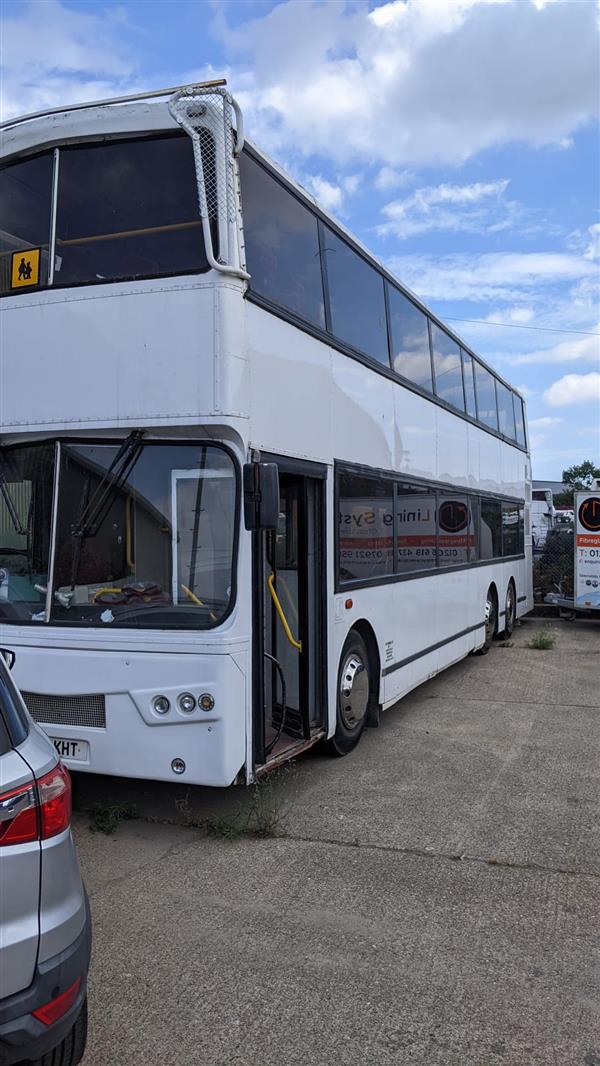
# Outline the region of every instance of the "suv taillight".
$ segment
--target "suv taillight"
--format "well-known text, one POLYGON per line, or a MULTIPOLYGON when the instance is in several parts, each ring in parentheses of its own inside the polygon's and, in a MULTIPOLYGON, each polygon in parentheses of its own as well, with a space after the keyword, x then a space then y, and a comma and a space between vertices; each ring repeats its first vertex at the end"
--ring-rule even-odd
POLYGON ((55 836, 69 827, 71 814, 71 782, 69 772, 59 763, 53 770, 38 780, 36 784, 29 784, 6 793, 0 793, 0 847, 15 845, 55 836))

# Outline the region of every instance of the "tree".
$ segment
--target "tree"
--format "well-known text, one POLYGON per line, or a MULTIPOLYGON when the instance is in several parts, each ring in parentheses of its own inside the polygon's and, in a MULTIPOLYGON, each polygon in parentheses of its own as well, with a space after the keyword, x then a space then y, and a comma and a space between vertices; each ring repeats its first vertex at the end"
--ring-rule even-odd
POLYGON ((564 470, 562 474, 562 480, 565 485, 570 487, 565 492, 555 495, 554 500, 555 505, 561 506, 572 507, 574 503, 574 492, 590 488, 591 484, 594 479, 600 479, 600 468, 595 465, 593 461, 585 459, 582 463, 574 465, 564 470))

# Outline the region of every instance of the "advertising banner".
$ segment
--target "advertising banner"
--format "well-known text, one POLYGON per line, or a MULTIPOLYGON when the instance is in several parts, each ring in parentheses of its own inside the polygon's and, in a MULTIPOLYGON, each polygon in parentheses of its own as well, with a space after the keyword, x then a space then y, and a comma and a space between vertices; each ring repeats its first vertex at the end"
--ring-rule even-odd
POLYGON ((600 492, 577 492, 575 499, 575 607, 587 609, 600 609, 600 492))

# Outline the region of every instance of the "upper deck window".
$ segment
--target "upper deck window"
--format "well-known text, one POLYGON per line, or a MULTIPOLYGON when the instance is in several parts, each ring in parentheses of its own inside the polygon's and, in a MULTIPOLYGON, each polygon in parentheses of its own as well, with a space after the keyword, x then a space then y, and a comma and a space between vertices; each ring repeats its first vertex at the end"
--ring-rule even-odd
POLYGON ((192 145, 187 136, 166 137, 88 145, 60 149, 54 285, 63 286, 81 283, 197 272, 207 269, 197 198, 192 145))
POLYGON ((432 344, 434 363, 436 395, 462 412, 465 409, 460 349, 458 344, 443 330, 432 322, 431 326, 432 344))
POLYGON ((430 392, 433 392, 430 348, 427 316, 410 300, 398 290, 388 285, 388 293, 391 333, 393 368, 397 373, 430 392))
POLYGON ((512 439, 516 439, 515 422, 512 394, 508 388, 499 381, 496 381, 498 404, 499 428, 501 433, 512 439))
POLYGON ((0 170, 0 294, 13 292, 13 259, 17 252, 16 268, 18 273, 20 262, 19 256, 22 251, 24 264, 22 272, 27 270, 27 250, 33 248, 41 250, 39 265, 39 285, 47 284, 48 264, 48 251, 50 236, 52 188, 53 153, 48 153, 8 165, 0 170))
POLYGON ((477 418, 477 411, 475 395, 474 374, 474 362, 471 356, 463 349, 461 349, 463 365, 463 379, 465 392, 466 408, 466 412, 473 418, 477 418))
POLYGON ((494 375, 479 362, 475 362, 475 373, 477 404, 479 421, 497 431, 498 427, 498 418, 494 375))
POLYGON ((331 332, 338 338, 377 361, 389 365, 389 358, 383 280, 380 274, 349 246, 329 229, 325 227, 325 253, 331 317, 331 332))
POLYGON ((284 307, 321 328, 325 329, 325 315, 320 261, 317 219, 306 207, 246 153, 242 153, 240 160, 244 231, 247 266, 251 276, 250 286, 253 291, 284 307))
POLYGON ((523 403, 522 398, 513 392, 513 401, 516 429, 516 437, 517 441, 521 447, 525 447, 526 443, 525 436, 525 421, 523 403))

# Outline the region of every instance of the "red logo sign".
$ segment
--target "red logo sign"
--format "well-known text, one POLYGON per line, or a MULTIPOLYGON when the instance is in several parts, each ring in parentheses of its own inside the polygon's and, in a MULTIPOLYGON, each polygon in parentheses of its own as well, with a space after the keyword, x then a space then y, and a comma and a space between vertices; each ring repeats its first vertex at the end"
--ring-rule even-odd
POLYGON ((581 526, 586 530, 593 533, 600 533, 600 497, 592 496, 583 501, 579 508, 578 515, 578 519, 581 526))
POLYGON ((450 500, 444 502, 440 507, 438 516, 440 529, 450 533, 455 533, 459 532, 467 527, 469 519, 468 508, 463 501, 450 500))

